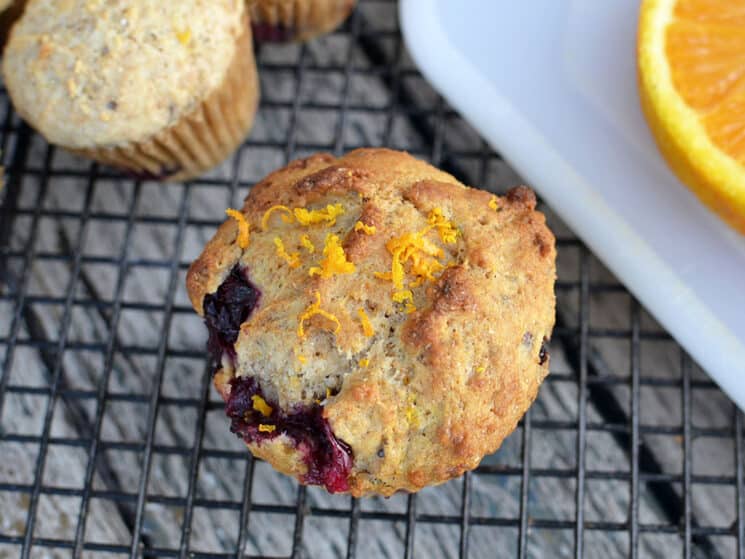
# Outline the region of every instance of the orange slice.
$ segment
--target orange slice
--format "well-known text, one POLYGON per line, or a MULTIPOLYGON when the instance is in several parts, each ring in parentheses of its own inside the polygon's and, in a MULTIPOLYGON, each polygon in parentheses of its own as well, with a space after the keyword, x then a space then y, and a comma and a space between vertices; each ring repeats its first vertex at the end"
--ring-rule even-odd
POLYGON ((639 86, 643 111, 662 153, 675 173, 705 203, 736 229, 745 234, 745 0, 642 0, 638 39, 639 86))

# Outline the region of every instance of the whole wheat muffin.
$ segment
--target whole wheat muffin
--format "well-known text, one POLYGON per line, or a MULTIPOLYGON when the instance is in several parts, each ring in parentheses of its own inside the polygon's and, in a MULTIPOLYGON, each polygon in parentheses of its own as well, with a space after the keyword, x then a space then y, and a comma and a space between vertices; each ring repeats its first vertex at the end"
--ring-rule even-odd
POLYGON ((3 58, 3 75, 13 104, 20 114, 49 141, 100 161, 144 175, 176 180, 192 177, 217 164, 239 145, 252 124, 258 100, 258 87, 251 35, 244 0, 181 0, 175 3, 158 0, 112 0, 100 3, 83 0, 29 0, 23 15, 14 26, 3 58))
POLYGON ((477 466, 483 456, 496 450, 530 405, 548 371, 547 343, 554 321, 555 242, 529 188, 517 187, 502 198, 461 185, 455 178, 401 152, 363 148, 338 159, 323 154, 296 161, 266 177, 252 189, 241 211, 233 212, 188 271, 187 288, 194 307, 204 318, 210 334, 208 346, 220 365, 213 382, 225 400, 232 431, 244 439, 252 453, 305 483, 322 485, 332 492, 390 495, 398 490, 415 491, 429 484, 440 483, 477 466))
POLYGON ((331 31, 340 25, 349 15, 356 4, 356 0, 247 0, 254 36, 258 42, 304 41, 331 31))

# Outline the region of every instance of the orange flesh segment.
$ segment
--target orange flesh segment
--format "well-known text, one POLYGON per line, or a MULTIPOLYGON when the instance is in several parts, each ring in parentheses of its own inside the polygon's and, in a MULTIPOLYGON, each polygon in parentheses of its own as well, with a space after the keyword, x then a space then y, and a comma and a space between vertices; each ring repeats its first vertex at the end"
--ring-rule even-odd
POLYGON ((739 162, 745 162, 745 3, 728 0, 679 0, 675 8, 674 19, 666 29, 666 54, 671 68, 673 83, 685 103, 698 113, 710 139, 718 148, 739 162))

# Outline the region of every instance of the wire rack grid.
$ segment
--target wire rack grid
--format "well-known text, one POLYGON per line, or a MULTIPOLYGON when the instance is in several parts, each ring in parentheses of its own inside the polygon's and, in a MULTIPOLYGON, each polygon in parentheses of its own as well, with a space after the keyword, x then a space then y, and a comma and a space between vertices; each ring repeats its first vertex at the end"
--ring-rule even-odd
POLYGON ((185 269, 221 221, 225 206, 236 206, 257 179, 293 158, 321 150, 338 154, 364 145, 386 145, 427 159, 465 181, 499 192, 520 181, 505 163, 420 77, 406 53, 397 26, 395 1, 366 0, 341 30, 307 45, 265 46, 257 53, 264 95, 254 130, 235 156, 205 177, 179 186, 133 180, 47 145, 14 115, 4 89, 0 101, 2 133, 0 140, 7 177, 0 216, 0 557, 529 557, 664 556, 745 558, 743 416, 685 353, 547 207, 543 207, 558 238, 557 324, 551 345, 552 370, 535 405, 500 450, 463 478, 417 494, 359 501, 300 486, 253 459, 228 431, 219 398, 210 387, 210 365, 204 350, 205 332, 184 296, 185 269))

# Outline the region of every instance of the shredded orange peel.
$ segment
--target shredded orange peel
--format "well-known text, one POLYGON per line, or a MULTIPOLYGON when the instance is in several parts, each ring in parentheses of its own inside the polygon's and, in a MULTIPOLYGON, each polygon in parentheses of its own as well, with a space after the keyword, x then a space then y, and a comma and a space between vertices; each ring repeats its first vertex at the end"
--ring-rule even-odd
POLYGON ((357 221, 354 226, 354 231, 361 231, 367 235, 374 235, 377 231, 376 226, 372 225, 368 225, 360 221, 357 221))
POLYGON ((454 244, 457 240, 458 230, 453 223, 444 216, 442 210, 439 208, 435 208, 428 214, 428 222, 437 229, 438 232, 442 241, 447 244, 454 244))
POLYGON ((226 214, 235 220, 238 226, 238 235, 236 241, 238 245, 241 249, 246 249, 250 243, 250 225, 247 219, 243 213, 234 209, 227 209, 226 214))
POLYGON ((309 235, 302 235, 301 239, 300 240, 302 246, 307 249, 310 254, 311 252, 311 254, 315 252, 315 247, 312 242, 308 236, 309 235))
POLYGON ((297 331, 298 337, 302 338, 306 336, 305 327, 305 322, 309 320, 316 315, 320 315, 334 323, 336 325, 333 331, 334 334, 338 334, 341 328, 341 324, 336 316, 320 308, 321 306, 321 299, 320 292, 316 291, 315 293, 316 301, 309 306, 298 318, 298 327, 297 331))
POLYGON ((369 359, 365 358, 361 359, 360 359, 359 363, 360 367, 365 368, 369 366, 369 359))
POLYGON ((288 215, 283 215, 282 218, 285 223, 292 223, 294 218, 292 210, 286 206, 282 205, 276 205, 269 208, 264 214, 261 222, 262 230, 266 231, 268 229, 269 221, 272 214, 278 211, 284 212, 288 215))
POLYGON ((413 303, 413 295, 410 290, 404 288, 406 273, 404 267, 405 262, 410 264, 410 272, 415 278, 408 284, 414 288, 420 286, 426 281, 435 282, 438 276, 447 266, 440 261, 444 255, 443 250, 425 236, 436 228, 442 242, 449 244, 456 243, 459 232, 455 225, 445 217, 440 208, 434 208, 428 215, 428 225, 419 231, 405 233, 401 236, 392 238, 386 244, 386 248, 392 254, 391 272, 374 272, 375 277, 392 282, 396 290, 392 296, 395 302, 405 303, 405 309, 408 314, 417 310, 413 303))
POLYGON ((278 237, 274 237, 274 243, 276 247, 276 251, 277 255, 285 260, 292 269, 298 268, 301 264, 300 260, 300 256, 298 252, 288 253, 285 248, 283 241, 278 237))
POLYGON ((346 274, 353 273, 357 270, 353 262, 348 261, 338 236, 331 234, 327 234, 325 241, 325 245, 323 251, 324 258, 320 261, 319 266, 314 266, 309 269, 309 276, 319 275, 322 278, 328 278, 336 274, 346 274))
POLYGON ((259 412, 263 417, 268 417, 272 414, 273 408, 259 395, 252 395, 251 397, 253 409, 259 412))
POLYGON ((294 216, 301 225, 307 226, 326 222, 330 225, 335 225, 337 217, 345 213, 344 207, 339 203, 331 205, 332 204, 327 205, 325 209, 313 210, 308 210, 304 208, 295 208, 293 211, 294 216))
POLYGON ((496 210, 498 209, 498 200, 496 196, 492 196, 488 204, 489 208, 496 210))
POLYGON ((368 316, 365 311, 361 306, 357 311, 363 331, 364 335, 367 337, 372 337, 374 334, 374 330, 368 316))
POLYGON ((276 425, 264 424, 259 424, 258 431, 261 432, 273 433, 276 429, 276 425))

